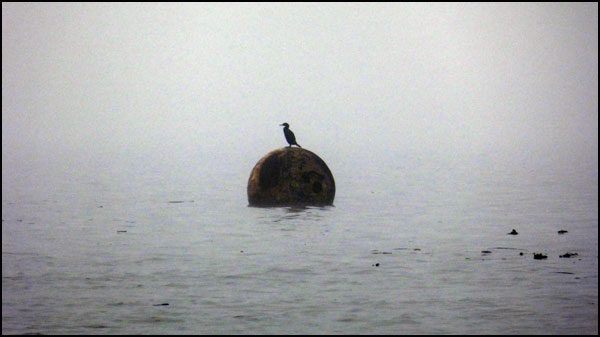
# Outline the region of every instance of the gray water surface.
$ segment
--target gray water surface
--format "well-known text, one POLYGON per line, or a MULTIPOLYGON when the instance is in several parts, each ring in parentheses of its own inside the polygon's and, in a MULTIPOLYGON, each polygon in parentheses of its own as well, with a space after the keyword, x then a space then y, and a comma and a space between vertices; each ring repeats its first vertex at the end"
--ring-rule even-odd
POLYGON ((597 169, 562 172, 406 160, 409 164, 362 167, 360 171, 329 162, 337 183, 335 207, 279 208, 248 208, 245 190, 251 167, 228 170, 227 165, 182 168, 145 162, 111 163, 40 164, 3 174, 2 225, 2 334, 306 334, 329 333, 354 334, 598 334, 598 194, 597 169), (533 252, 545 253, 549 258, 534 261, 533 252), (573 258, 559 258, 567 252, 579 254, 573 258), (514 227, 520 235, 507 235, 514 227))

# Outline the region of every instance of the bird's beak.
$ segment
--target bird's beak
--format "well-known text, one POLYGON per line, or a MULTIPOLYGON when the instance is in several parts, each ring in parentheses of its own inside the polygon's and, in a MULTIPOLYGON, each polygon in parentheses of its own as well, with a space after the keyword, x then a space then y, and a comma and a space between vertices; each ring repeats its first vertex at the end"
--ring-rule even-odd
POLYGON ((280 126, 284 126, 284 124, 280 124, 280 126))

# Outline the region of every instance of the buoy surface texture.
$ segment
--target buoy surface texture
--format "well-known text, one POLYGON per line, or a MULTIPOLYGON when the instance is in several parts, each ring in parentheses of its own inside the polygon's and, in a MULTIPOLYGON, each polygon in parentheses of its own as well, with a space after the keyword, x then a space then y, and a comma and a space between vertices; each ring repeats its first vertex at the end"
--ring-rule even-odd
POLYGON ((248 181, 247 193, 250 206, 270 207, 275 206, 319 206, 332 205, 335 195, 335 184, 333 176, 325 162, 314 153, 303 148, 291 147, 285 147, 271 152, 262 157, 253 168, 248 181))

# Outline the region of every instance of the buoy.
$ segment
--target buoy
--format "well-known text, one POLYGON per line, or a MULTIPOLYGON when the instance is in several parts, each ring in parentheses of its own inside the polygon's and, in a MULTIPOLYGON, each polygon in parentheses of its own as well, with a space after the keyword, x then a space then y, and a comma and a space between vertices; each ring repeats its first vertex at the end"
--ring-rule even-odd
POLYGON ((250 206, 270 207, 277 206, 322 206, 333 205, 335 194, 335 184, 333 176, 325 162, 314 153, 303 148, 291 147, 286 147, 269 152, 257 162, 250 175, 247 188, 248 199, 250 206))

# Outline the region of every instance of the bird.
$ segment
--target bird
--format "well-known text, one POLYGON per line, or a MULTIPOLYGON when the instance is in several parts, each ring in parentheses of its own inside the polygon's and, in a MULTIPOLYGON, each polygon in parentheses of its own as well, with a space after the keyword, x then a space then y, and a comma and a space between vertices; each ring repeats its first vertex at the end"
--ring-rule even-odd
POLYGON ((284 126, 283 131, 286 139, 289 145, 288 147, 291 147, 292 145, 296 145, 301 148, 301 147, 296 141, 294 133, 289 129, 289 124, 287 123, 282 123, 284 124, 280 124, 280 126, 284 126))

